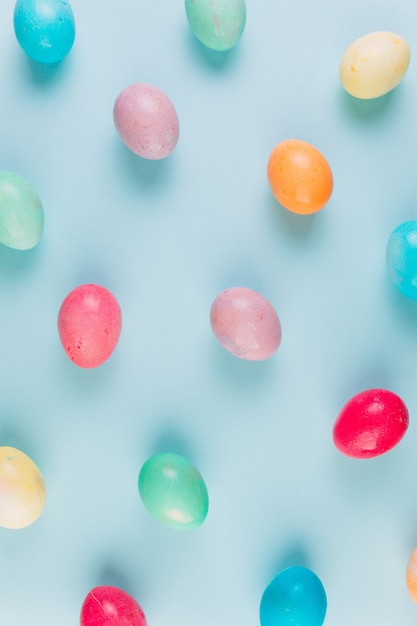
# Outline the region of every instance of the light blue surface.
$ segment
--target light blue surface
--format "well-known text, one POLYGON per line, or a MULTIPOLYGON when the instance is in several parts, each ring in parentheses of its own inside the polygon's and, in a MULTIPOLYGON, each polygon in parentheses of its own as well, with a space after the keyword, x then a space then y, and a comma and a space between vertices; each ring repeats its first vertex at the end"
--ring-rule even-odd
POLYGON ((41 467, 47 486, 47 506, 36 524, 18 533, 0 529, 0 616, 3 624, 76 626, 82 601, 92 586, 111 583, 124 587, 143 607, 150 626, 259 626, 259 603, 266 584, 282 568, 298 564, 313 569, 325 586, 328 602, 325 626, 415 626, 417 611, 406 590, 404 577, 408 558, 417 543, 417 412, 416 381, 417 304, 400 294, 387 275, 385 253, 388 236, 400 222, 416 219, 417 4, 410 0, 296 1, 248 0, 246 29, 238 45, 227 55, 206 51, 191 33, 182 3, 123 1, 123 7, 107 0, 72 0, 78 36, 71 52, 58 67, 45 67, 30 61, 19 47, 13 29, 14 1, 4 0, 0 6, 0 168, 23 176, 37 190, 45 209, 45 229, 39 246, 25 253, 0 247, 1 325, 0 440, 24 450, 41 467), (149 455, 166 450, 185 455, 205 477, 211 508, 203 526, 190 533, 177 533, 154 520, 142 506, 137 490, 138 471, 149 455), (122 307, 123 329, 115 353, 102 367, 89 371, 78 369, 66 358, 57 334, 57 314, 62 301, 72 288, 91 281, 109 288, 122 307), (402 397, 410 411, 410 427, 400 445, 382 457, 363 462, 343 457, 332 444, 332 427, 339 410, 352 395, 370 387, 387 387, 402 397), (256 289, 270 301, 282 321, 283 339, 278 353, 268 362, 249 363, 230 356, 211 335, 209 309, 218 292, 235 284, 256 289), (173 154, 164 161, 148 163, 130 153, 117 136, 112 119, 113 101, 124 87, 138 80, 155 84, 171 98, 180 119, 180 140, 173 154), (308 141, 324 154, 334 171, 334 193, 327 207, 308 218, 287 213, 273 198, 265 176, 269 153, 280 140, 293 137, 308 141), (412 59, 404 81, 393 92, 375 103, 354 101, 339 85, 337 65, 346 47, 364 33, 383 29, 399 32, 410 44, 412 59))

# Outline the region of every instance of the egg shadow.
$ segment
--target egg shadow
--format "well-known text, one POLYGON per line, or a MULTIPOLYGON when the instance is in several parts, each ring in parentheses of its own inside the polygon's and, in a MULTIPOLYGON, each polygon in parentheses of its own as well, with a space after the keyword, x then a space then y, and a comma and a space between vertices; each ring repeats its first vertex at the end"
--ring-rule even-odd
POLYGON ((260 393, 271 378, 277 376, 277 366, 273 359, 279 355, 274 355, 268 359, 260 361, 251 361, 239 358, 230 353, 215 342, 211 342, 207 349, 207 353, 212 363, 211 370, 215 378, 221 385, 224 389, 232 394, 238 392, 241 399, 251 396, 255 393, 260 393))
POLYGON ((362 99, 354 97, 341 87, 338 92, 341 109, 345 111, 346 115, 368 126, 371 121, 378 123, 380 119, 387 115, 398 97, 401 85, 397 87, 386 94, 377 98, 367 99, 362 99))
POLYGON ((407 297, 399 291, 387 275, 384 282, 384 294, 386 306, 388 307, 394 316, 399 318, 400 322, 399 322, 403 327, 407 327, 407 331, 410 335, 417 339, 417 301, 407 297))
POLYGON ((270 192, 265 198, 264 204, 267 210, 267 216, 271 222, 271 228, 280 232, 284 231, 291 236, 300 241, 304 241, 311 238, 315 232, 321 234, 322 230, 322 225, 326 218, 327 209, 331 211, 331 201, 319 211, 313 214, 301 215, 288 210, 280 204, 270 192))
POLYGON ((37 271, 37 266, 40 260, 42 252, 42 247, 41 242, 33 248, 29 250, 19 250, 8 247, 4 245, 0 244, 0 275, 3 288, 8 283, 15 284, 16 280, 22 278, 27 279, 28 275, 37 271))
POLYGON ((123 590, 135 597, 137 590, 137 585, 133 577, 127 575, 127 569, 119 566, 111 558, 106 559, 97 567, 97 571, 94 575, 95 580, 100 581, 95 585, 106 586, 112 586, 123 590))
POLYGON ((180 426, 176 426, 180 420, 174 415, 170 416, 166 416, 158 421, 158 429, 153 435, 148 446, 150 456, 161 453, 174 453, 182 456, 192 462, 194 455, 180 426))
POLYGON ((271 555, 267 567, 268 584, 276 575, 287 568, 296 566, 311 567, 310 558, 307 549, 303 542, 297 539, 295 539, 289 542, 287 541, 284 548, 279 550, 277 553, 271 555))
POLYGON ((131 188, 135 190, 140 189, 141 193, 141 200, 146 200, 146 195, 154 197, 161 194, 166 195, 167 190, 171 182, 175 177, 175 152, 162 159, 152 160, 145 159, 134 153, 124 145, 120 138, 114 137, 114 151, 115 169, 131 188))
POLYGON ((8 415, 2 418, 0 429, 0 445, 13 447, 20 450, 29 456, 34 461, 36 465, 43 466, 44 450, 36 436, 39 432, 33 415, 27 416, 15 416, 12 412, 8 413, 3 406, 2 413, 8 415))
POLYGON ((27 56, 23 51, 19 51, 19 62, 23 71, 34 87, 42 89, 46 86, 52 87, 54 85, 66 79, 67 74, 71 65, 71 61, 68 56, 60 61, 53 63, 41 63, 27 56))
POLYGON ((196 36, 194 35, 189 27, 185 27, 186 32, 184 34, 185 44, 186 42, 187 53, 191 54, 193 58, 197 58, 200 64, 211 72, 216 73, 227 70, 231 70, 236 61, 238 55, 239 41, 231 50, 221 51, 212 50, 200 42, 196 36))

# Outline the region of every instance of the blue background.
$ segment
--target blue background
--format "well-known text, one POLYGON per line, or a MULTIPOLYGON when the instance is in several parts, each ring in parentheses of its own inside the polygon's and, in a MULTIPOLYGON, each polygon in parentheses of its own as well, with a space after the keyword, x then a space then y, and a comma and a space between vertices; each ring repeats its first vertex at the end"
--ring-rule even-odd
POLYGON ((0 530, 0 620, 11 625, 78 624, 80 606, 91 586, 114 583, 132 593, 144 608, 149 626, 212 625, 255 626, 263 589, 280 569, 291 564, 309 566, 322 580, 329 600, 325 626, 410 626, 416 623, 417 609, 405 587, 405 567, 417 540, 417 304, 397 293, 385 269, 385 244, 399 222, 416 218, 417 72, 412 53, 417 47, 417 4, 409 0, 353 0, 349 2, 247 0, 247 25, 239 45, 229 53, 217 54, 204 49, 190 33, 182 2, 72 0, 77 29, 75 46, 62 64, 51 69, 31 62, 17 45, 13 30, 13 1, 0 4, 0 168, 21 174, 35 187, 45 207, 45 230, 41 243, 29 253, 0 248, 0 443, 21 448, 39 464, 47 485, 47 505, 36 524, 21 531, 0 530), (183 453, 201 470, 210 493, 210 511, 205 524, 194 532, 180 533, 160 524, 145 511, 137 492, 137 475, 149 455, 165 450, 183 453), (57 334, 57 312, 68 291, 88 281, 110 288, 122 307, 124 328, 112 358, 96 370, 80 370, 66 358, 57 334), (341 456, 332 444, 332 426, 340 409, 351 396, 370 387, 386 387, 399 394, 410 409, 410 427, 402 442, 385 456, 363 462, 341 456), (252 364, 235 358, 218 346, 209 326, 210 304, 221 290, 238 284, 259 290, 276 308, 284 330, 281 348, 270 361, 252 364), (113 102, 123 87, 135 82, 150 82, 170 96, 180 118, 181 136, 175 152, 163 162, 145 162, 128 151, 117 136, 112 119, 113 102), (326 156, 334 172, 334 192, 328 205, 314 217, 288 214, 273 198, 266 179, 266 163, 273 147, 287 137, 308 140, 326 156), (379 30, 395 30, 409 42, 412 58, 406 77, 397 90, 375 102, 356 101, 341 89, 337 69, 345 48, 360 35, 379 30))

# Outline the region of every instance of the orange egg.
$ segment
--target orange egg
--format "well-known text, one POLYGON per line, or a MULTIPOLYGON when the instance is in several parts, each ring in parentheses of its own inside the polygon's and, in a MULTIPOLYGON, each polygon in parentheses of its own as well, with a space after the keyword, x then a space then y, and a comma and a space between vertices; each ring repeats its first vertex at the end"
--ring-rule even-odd
POLYGON ((273 194, 281 205, 290 211, 299 214, 311 214, 320 210, 328 201, 331 195, 333 187, 333 177, 331 169, 325 157, 315 148, 304 140, 290 139, 279 143, 272 152, 268 162, 267 175, 273 194))
POLYGON ((412 553, 408 562, 406 570, 406 584, 411 597, 417 604, 417 548, 415 548, 412 553))

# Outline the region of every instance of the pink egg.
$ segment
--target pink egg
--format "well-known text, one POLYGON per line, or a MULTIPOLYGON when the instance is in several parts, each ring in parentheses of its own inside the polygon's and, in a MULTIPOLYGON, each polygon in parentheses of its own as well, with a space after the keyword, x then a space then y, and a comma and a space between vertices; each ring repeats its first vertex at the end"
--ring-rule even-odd
POLYGON ((77 365, 84 368, 93 368, 99 366, 108 359, 116 347, 121 331, 121 311, 118 303, 114 296, 106 288, 93 284, 86 284, 79 286, 69 293, 62 303, 58 317, 58 329, 61 342, 68 357, 77 365))
POLYGON ((243 359, 256 361, 268 359, 277 351, 281 341, 281 325, 277 314, 272 306, 261 294, 248 288, 240 287, 228 288, 217 296, 211 307, 210 318, 211 326, 215 336, 221 345, 235 356, 243 359))
POLYGON ((83 603, 80 614, 80 626, 147 626, 146 617, 140 605, 132 596, 122 589, 112 586, 98 586, 90 590, 83 603))
POLYGON ((146 83, 137 83, 127 87, 120 93, 115 102, 113 113, 114 121, 117 131, 125 145, 134 153, 148 160, 157 160, 165 158, 173 151, 177 144, 179 136, 179 122, 175 108, 167 96, 158 88, 146 83))

